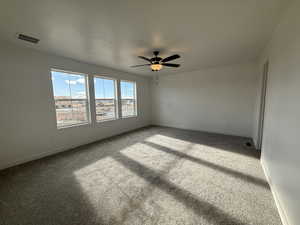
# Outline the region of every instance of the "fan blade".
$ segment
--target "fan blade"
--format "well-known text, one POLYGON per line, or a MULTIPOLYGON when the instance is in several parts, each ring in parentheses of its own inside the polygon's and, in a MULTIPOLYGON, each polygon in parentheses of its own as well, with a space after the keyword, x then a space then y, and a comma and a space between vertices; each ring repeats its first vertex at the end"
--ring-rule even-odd
POLYGON ((152 64, 143 64, 141 65, 137 65, 131 66, 132 68, 137 67, 148 66, 152 64))
POLYGON ((138 57, 147 61, 151 63, 152 63, 151 60, 143 56, 138 56, 138 57))
POLYGON ((166 63, 162 63, 163 66, 172 67, 180 67, 180 64, 176 64, 166 63))
POLYGON ((166 62, 177 59, 177 58, 181 58, 180 57, 178 54, 174 54, 176 55, 173 55, 163 59, 161 62, 166 62))

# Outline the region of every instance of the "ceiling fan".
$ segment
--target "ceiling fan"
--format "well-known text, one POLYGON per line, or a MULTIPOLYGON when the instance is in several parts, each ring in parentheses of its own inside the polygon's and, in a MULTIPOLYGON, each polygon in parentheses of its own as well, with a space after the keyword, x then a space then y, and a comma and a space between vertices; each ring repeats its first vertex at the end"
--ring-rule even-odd
POLYGON ((164 58, 159 57, 159 51, 153 51, 154 57, 150 58, 150 59, 143 56, 137 56, 140 58, 149 62, 148 64, 136 65, 130 67, 135 67, 150 66, 151 70, 154 71, 160 71, 164 66, 169 67, 179 67, 180 65, 181 64, 165 63, 179 58, 181 57, 178 54, 172 55, 168 57, 164 58))

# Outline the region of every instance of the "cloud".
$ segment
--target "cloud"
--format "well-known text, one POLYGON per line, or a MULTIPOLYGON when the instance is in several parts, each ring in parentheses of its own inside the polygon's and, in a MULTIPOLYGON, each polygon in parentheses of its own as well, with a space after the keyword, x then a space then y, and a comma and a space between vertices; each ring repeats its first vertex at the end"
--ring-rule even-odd
POLYGON ((79 84, 84 84, 85 83, 85 79, 84 78, 80 78, 76 80, 66 80, 64 81, 68 84, 74 85, 79 84))
POLYGON ((75 85, 77 84, 77 81, 75 80, 66 80, 64 81, 68 84, 75 85))
POLYGON ((85 79, 84 78, 80 78, 76 80, 78 83, 84 84, 85 83, 85 79))

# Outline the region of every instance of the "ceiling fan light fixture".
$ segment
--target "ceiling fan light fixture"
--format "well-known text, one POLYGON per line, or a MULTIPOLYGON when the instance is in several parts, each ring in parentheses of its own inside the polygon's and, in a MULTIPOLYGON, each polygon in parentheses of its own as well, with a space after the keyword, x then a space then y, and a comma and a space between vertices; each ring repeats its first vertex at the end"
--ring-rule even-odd
POLYGON ((160 64, 151 64, 150 66, 153 72, 154 71, 159 71, 164 67, 160 64))
POLYGON ((142 59, 148 62, 147 63, 147 64, 138 65, 130 66, 133 68, 147 66, 147 67, 150 66, 150 69, 153 71, 159 71, 165 67, 167 68, 170 67, 176 68, 180 67, 180 64, 169 63, 169 62, 174 60, 180 58, 180 55, 177 54, 164 58, 159 57, 159 51, 153 51, 154 57, 150 58, 148 58, 144 56, 138 56, 138 58, 142 59))

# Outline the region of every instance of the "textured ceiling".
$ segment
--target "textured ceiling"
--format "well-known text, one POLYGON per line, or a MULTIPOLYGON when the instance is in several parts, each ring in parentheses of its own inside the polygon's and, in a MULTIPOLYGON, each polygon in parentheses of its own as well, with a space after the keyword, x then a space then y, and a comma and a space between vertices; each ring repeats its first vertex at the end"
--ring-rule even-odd
POLYGON ((0 11, 0 38, 22 45, 53 53, 85 62, 109 67, 137 74, 146 75, 154 74, 148 67, 140 68, 130 68, 130 65, 146 63, 136 57, 140 55, 151 56, 153 50, 161 50, 163 57, 172 54, 180 54, 182 58, 173 62, 183 64, 179 69, 166 68, 158 73, 171 73, 189 71, 205 67, 224 65, 255 59, 267 42, 288 0, 185 0, 153 0, 149 1, 139 0, 41 0, 2 0, 0 11), (34 45, 17 40, 15 35, 20 32, 42 39, 38 45, 34 45))

